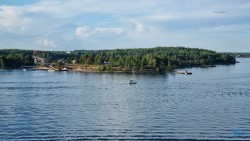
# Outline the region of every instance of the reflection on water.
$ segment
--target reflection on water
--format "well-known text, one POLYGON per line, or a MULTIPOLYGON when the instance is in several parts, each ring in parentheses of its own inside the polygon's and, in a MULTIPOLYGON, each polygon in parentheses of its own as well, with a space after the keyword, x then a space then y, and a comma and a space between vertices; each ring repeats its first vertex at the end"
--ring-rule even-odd
POLYGON ((33 71, 25 72, 16 70, 14 71, 0 71, 0 140, 62 140, 105 139, 192 139, 235 140, 233 139, 250 140, 250 115, 248 107, 250 107, 250 74, 248 67, 250 64, 250 59, 241 59, 239 64, 228 66, 219 66, 215 68, 194 68, 189 70, 193 72, 193 75, 176 75, 172 73, 164 75, 137 75, 138 84, 134 85, 128 85, 127 82, 132 76, 128 74, 108 74, 61 72, 50 73, 45 71, 33 71))

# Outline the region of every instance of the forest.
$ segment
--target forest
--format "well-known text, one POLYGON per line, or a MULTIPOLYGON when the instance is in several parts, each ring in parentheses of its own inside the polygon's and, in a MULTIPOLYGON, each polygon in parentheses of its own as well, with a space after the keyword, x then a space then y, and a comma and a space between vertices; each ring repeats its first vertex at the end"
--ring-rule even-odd
POLYGON ((22 66, 30 66, 34 65, 34 60, 32 56, 33 51, 29 50, 25 50, 11 49, 4 49, 0 50, 0 68, 10 69, 19 68, 22 66))
POLYGON ((236 61, 234 56, 227 53, 218 53, 214 51, 203 49, 194 48, 178 47, 156 47, 154 48, 147 48, 125 49, 101 50, 77 50, 69 52, 61 51, 41 51, 10 49, 0 50, 0 67, 2 62, 6 68, 17 68, 24 65, 34 65, 34 60, 33 62, 32 56, 37 56, 45 59, 47 63, 56 63, 60 60, 64 60, 65 64, 70 64, 73 62, 77 64, 94 65, 102 65, 102 71, 110 70, 111 72, 113 68, 124 71, 136 70, 137 71, 145 71, 149 70, 161 73, 167 71, 171 71, 177 68, 192 67, 196 67, 213 65, 226 64, 235 64, 236 61))

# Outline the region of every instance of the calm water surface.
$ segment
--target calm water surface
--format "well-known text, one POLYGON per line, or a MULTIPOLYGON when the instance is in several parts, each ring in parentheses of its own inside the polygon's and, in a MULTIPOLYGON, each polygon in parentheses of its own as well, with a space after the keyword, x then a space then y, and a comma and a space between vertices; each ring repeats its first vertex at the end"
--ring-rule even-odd
POLYGON ((226 140, 250 140, 250 86, 250 59, 239 59, 240 63, 235 65, 225 66, 218 66, 214 68, 192 68, 193 75, 176 75, 172 73, 164 75, 137 75, 138 84, 134 85, 125 84, 131 78, 131 74, 109 74, 87 73, 63 72, 31 71, 24 72, 19 70, 9 71, 0 71, 0 140, 73 140, 96 139, 199 139, 226 140))

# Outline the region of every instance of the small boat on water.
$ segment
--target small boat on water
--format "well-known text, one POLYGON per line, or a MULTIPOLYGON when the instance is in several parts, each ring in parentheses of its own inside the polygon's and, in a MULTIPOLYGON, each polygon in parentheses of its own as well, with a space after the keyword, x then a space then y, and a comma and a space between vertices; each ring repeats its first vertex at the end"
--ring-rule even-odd
POLYGON ((37 69, 33 68, 23 68, 23 71, 35 71, 37 69))
POLYGON ((62 71, 69 71, 70 69, 66 67, 65 67, 60 70, 62 71))
POLYGON ((128 83, 129 84, 137 84, 135 73, 133 70, 133 79, 129 80, 128 83))
POLYGON ((49 69, 48 72, 54 72, 56 70, 53 69, 49 69))
POLYGON ((175 71, 176 74, 186 74, 187 75, 192 74, 192 72, 188 72, 187 70, 183 71, 175 71))
POLYGON ((24 71, 33 71, 37 70, 36 66, 21 66, 21 69, 24 71))
POLYGON ((0 64, 1 62, 1 66, 0 70, 4 70, 4 64, 2 58, 1 59, 0 64))
POLYGON ((23 69, 23 71, 35 71, 35 69, 30 69, 26 68, 28 69, 23 69))
POLYGON ((129 80, 128 84, 137 84, 136 80, 129 80))

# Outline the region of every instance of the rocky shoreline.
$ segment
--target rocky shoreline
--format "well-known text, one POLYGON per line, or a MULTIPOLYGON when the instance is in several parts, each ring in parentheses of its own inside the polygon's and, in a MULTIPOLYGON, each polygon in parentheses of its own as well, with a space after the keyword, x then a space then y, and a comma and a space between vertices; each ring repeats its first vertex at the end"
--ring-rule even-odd
MULTIPOLYGON (((54 67, 50 67, 38 66, 34 69, 39 70, 47 70, 64 71, 71 71, 78 72, 95 73, 130 73, 132 72, 131 68, 130 70, 123 69, 119 67, 111 67, 103 65, 93 65, 75 64, 67 64, 60 68, 59 69, 54 67)), ((133 70, 137 72, 135 73, 151 74, 155 74, 160 73, 153 69, 140 69, 138 70, 133 70)), ((203 68, 216 67, 215 65, 208 65, 204 66, 196 66, 190 67, 190 66, 187 68, 191 68, 198 67, 203 68)), ((175 72, 175 69, 185 69, 183 68, 176 68, 172 70, 167 70, 164 72, 163 73, 171 72, 175 72)))

